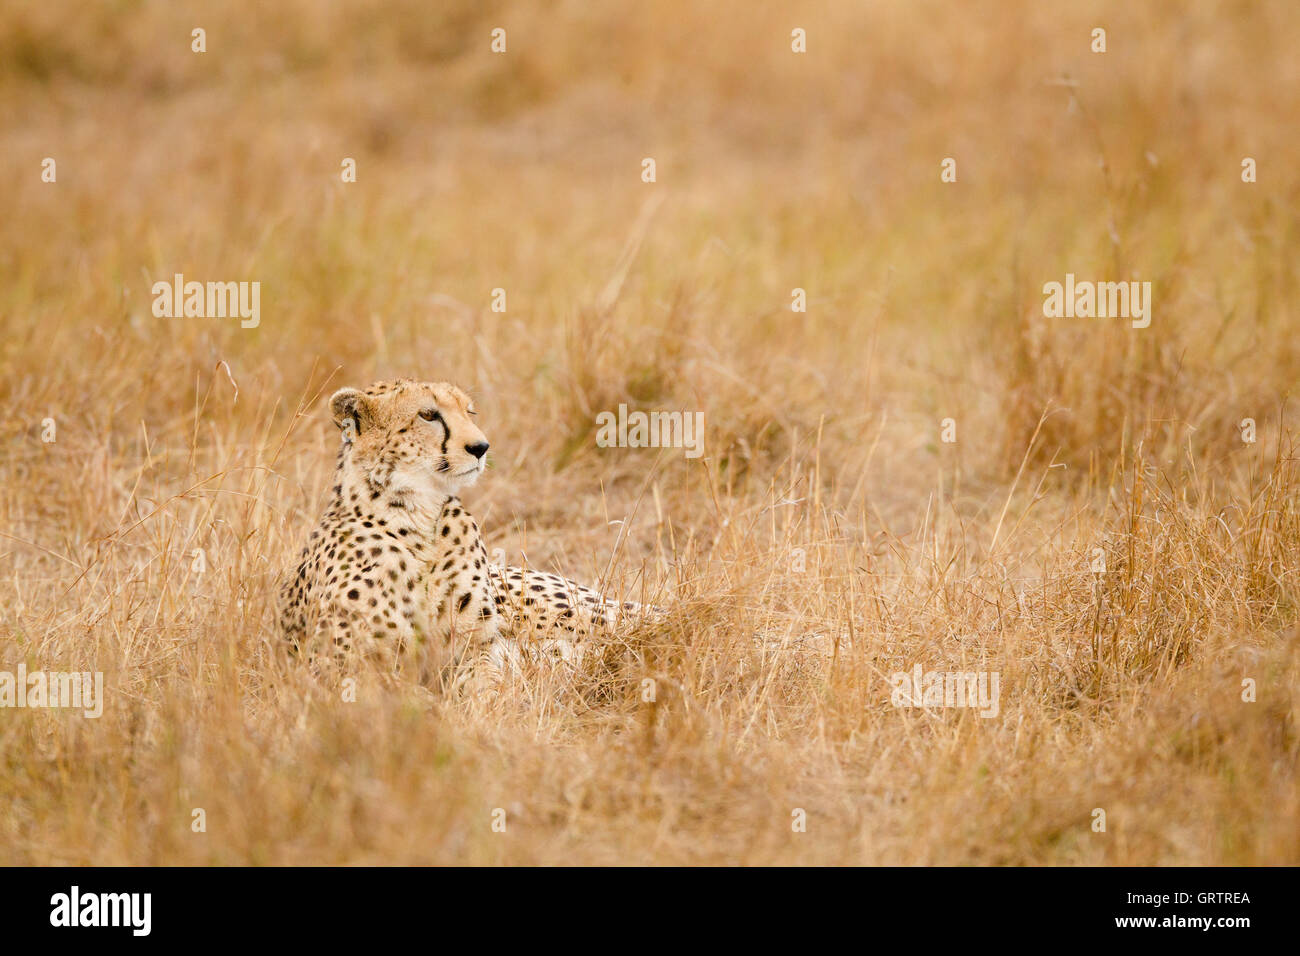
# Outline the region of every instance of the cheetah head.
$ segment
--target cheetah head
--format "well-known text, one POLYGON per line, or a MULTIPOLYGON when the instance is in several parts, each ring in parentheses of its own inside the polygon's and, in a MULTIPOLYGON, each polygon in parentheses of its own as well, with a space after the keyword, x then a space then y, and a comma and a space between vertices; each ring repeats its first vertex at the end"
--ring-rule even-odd
POLYGON ((376 383, 364 389, 341 388, 330 399, 331 414, 344 436, 343 468, 368 483, 372 494, 394 493, 421 496, 447 496, 473 484, 485 467, 488 441, 472 419, 475 413, 472 401, 460 388, 450 384, 400 380, 376 383))

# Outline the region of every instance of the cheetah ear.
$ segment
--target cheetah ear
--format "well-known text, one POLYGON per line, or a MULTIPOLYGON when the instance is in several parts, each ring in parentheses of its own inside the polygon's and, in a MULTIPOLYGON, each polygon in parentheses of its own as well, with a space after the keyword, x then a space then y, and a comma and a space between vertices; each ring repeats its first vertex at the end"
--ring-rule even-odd
POLYGON ((346 432, 352 430, 357 436, 373 423, 373 410, 369 399, 358 389, 345 387, 334 393, 330 400, 330 408, 335 424, 346 432))

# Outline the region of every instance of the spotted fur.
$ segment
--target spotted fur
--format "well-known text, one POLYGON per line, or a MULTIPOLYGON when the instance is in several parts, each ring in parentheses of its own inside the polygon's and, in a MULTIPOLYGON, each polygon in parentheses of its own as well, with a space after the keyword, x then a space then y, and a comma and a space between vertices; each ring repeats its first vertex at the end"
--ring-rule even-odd
POLYGON ((635 619, 650 610, 635 602, 619 602, 604 598, 599 592, 558 575, 524 568, 491 566, 489 570, 496 604, 501 620, 501 640, 510 644, 507 653, 513 656, 522 653, 545 659, 575 662, 579 659, 583 637, 594 631, 608 629, 622 622, 635 619))
POLYGON ((472 420, 475 413, 470 398, 453 384, 398 381, 377 383, 363 390, 343 388, 329 400, 333 418, 344 434, 331 501, 281 592, 279 619, 281 631, 297 650, 313 662, 348 667, 362 657, 396 672, 417 656, 421 673, 483 658, 499 668, 537 651, 564 660, 575 660, 581 635, 641 612, 639 604, 608 601, 597 592, 556 575, 520 568, 491 566, 477 525, 457 494, 476 481, 486 462, 487 440, 472 420))
POLYGON ((362 657, 397 671, 419 648, 422 666, 432 660, 436 667, 460 659, 466 650, 485 647, 497 638, 498 622, 489 579, 488 560, 476 523, 461 504, 457 492, 477 479, 484 466, 487 441, 472 420, 474 412, 470 398, 452 385, 399 381, 378 383, 363 390, 343 388, 329 400, 334 420, 344 434, 331 501, 302 553, 299 565, 282 587, 279 618, 282 632, 311 662, 349 664, 362 657))

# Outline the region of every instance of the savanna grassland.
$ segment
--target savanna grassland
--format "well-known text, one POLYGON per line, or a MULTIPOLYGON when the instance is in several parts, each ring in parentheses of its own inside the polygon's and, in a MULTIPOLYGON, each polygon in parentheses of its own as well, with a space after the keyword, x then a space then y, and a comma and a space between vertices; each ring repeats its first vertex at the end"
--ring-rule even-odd
POLYGON ((0 862, 117 864, 504 863, 1274 864, 1300 862, 1300 637, 1300 479, 1295 458, 1300 274, 1300 6, 1290 2, 509 3, 411 0, 57 3, 5 4, 0 20, 0 670, 103 671, 103 717, 58 710, 0 709, 0 862), (467 497, 491 551, 667 607, 665 619, 619 636, 570 682, 542 672, 486 699, 454 700, 405 685, 344 702, 283 651, 272 624, 275 590, 324 504, 339 438, 323 402, 335 388, 399 376, 454 381, 474 394, 491 447, 489 471, 467 497), (595 415, 618 408, 705 412, 705 453, 596 446, 595 415), (1043 316, 1043 284, 1066 277, 1152 282, 1152 322, 1043 316), (917 666, 999 674, 1000 712, 893 706, 889 675, 917 666), (152 282, 186 279, 261 282, 260 320, 154 316, 152 282), (490 52, 492 28, 507 30, 507 52, 490 52), (791 29, 807 30, 807 53, 791 52, 791 29), (1091 52, 1093 27, 1107 29, 1107 52, 1091 52))

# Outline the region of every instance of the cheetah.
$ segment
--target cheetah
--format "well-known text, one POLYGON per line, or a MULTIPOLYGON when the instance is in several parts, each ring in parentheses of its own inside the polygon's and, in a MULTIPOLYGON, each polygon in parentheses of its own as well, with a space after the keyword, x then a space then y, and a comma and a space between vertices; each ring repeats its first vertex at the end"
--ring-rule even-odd
POLYGON ((459 663, 486 659, 498 672, 536 651, 567 662, 577 660, 580 636, 593 629, 608 627, 644 612, 640 604, 607 600, 599 592, 555 575, 522 568, 492 566, 476 522, 459 498, 459 491, 474 484, 485 468, 489 442, 474 421, 476 411, 469 396, 453 384, 400 380, 337 390, 328 405, 342 436, 330 502, 280 593, 278 619, 281 632, 295 650, 314 664, 346 667, 359 658, 395 673, 416 658, 422 680, 459 663))

